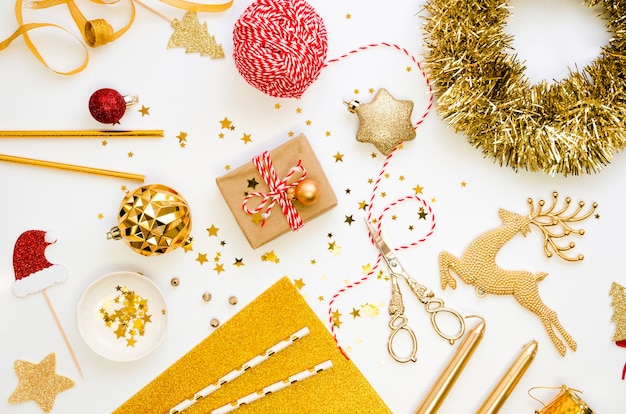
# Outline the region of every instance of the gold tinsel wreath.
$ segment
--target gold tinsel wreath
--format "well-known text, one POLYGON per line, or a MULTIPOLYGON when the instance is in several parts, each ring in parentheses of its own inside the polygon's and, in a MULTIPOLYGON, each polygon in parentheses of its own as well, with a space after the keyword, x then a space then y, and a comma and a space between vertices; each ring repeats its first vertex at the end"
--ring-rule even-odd
POLYGON ((472 146, 480 148, 486 157, 492 157, 501 165, 507 165, 517 170, 542 171, 549 174, 577 175, 585 173, 599 172, 626 143, 626 2, 622 0, 585 0, 584 4, 590 7, 600 4, 604 8, 601 15, 612 35, 610 42, 602 48, 598 57, 582 70, 572 70, 566 79, 551 83, 544 81, 532 85, 525 73, 525 66, 518 59, 512 46, 512 37, 503 31, 510 11, 507 0, 427 0, 424 28, 427 51, 425 65, 433 84, 440 116, 458 132, 465 132, 472 146))

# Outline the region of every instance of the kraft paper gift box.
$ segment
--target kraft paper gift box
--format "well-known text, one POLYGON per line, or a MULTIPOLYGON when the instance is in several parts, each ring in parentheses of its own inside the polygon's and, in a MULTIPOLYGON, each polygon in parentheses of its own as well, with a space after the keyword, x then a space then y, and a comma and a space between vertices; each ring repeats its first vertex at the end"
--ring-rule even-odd
MULTIPOLYGON (((263 225, 253 221, 254 217, 243 210, 242 203, 247 194, 254 192, 268 192, 268 186, 252 161, 216 179, 217 185, 238 224, 252 248, 257 248, 283 234, 292 231, 278 203, 273 208, 270 215, 263 225), (259 183, 253 188, 249 187, 249 180, 259 183)), ((305 223, 326 212, 337 204, 337 199, 327 178, 305 135, 301 134, 270 151, 271 159, 278 176, 282 178, 286 176, 291 168, 301 161, 307 172, 307 178, 314 180, 319 186, 321 196, 318 202, 312 205, 304 205, 294 200, 294 206, 305 223)), ((252 199, 248 202, 251 208, 258 205, 258 200, 252 199)))
POLYGON ((184 410, 183 414, 206 414, 252 393, 258 392, 268 385, 285 379, 293 374, 328 360, 332 361, 332 367, 240 407, 236 412, 242 414, 292 414, 296 413, 319 414, 388 414, 392 413, 353 362, 344 355, 326 327, 309 306, 288 278, 283 277, 154 379, 116 410, 113 414, 169 414, 171 409, 186 399, 192 399, 195 393, 214 383, 234 369, 244 370, 240 376, 228 382, 184 410), (311 331, 286 348, 275 353, 266 360, 246 370, 242 365, 304 327, 311 331))

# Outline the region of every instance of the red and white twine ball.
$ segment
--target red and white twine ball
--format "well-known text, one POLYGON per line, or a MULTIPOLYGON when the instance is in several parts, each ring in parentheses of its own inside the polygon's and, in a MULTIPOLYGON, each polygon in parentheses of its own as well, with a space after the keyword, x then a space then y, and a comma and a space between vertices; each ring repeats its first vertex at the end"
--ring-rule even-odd
POLYGON ((240 74, 249 84, 270 96, 284 98, 299 98, 318 77, 324 65, 328 47, 325 23, 312 6, 302 0, 257 0, 247 7, 234 25, 233 36, 233 59, 240 74))

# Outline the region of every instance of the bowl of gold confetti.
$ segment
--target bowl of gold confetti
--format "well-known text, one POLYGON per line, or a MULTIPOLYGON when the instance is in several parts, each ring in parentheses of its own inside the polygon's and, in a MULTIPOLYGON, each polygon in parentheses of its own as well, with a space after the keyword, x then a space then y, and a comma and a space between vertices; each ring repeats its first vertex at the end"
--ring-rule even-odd
POLYGON ((167 312, 165 298, 156 284, 145 276, 132 272, 114 272, 101 277, 86 288, 79 302, 77 311, 79 331, 86 342, 97 354, 114 361, 133 361, 144 357, 153 351, 163 340, 167 329, 167 312))

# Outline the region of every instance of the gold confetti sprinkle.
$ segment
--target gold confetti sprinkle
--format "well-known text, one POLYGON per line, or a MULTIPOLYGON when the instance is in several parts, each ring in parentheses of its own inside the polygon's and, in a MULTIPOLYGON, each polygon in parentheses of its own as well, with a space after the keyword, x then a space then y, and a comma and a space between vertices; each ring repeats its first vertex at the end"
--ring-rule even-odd
POLYGON ((111 303, 109 298, 105 299, 102 307, 99 311, 101 317, 106 326, 112 329, 118 339, 123 338, 127 339, 127 346, 133 347, 137 341, 136 336, 144 336, 145 332, 145 325, 151 322, 151 315, 149 314, 148 301, 125 286, 120 288, 119 286, 115 289, 120 292, 117 296, 113 298, 111 303))

